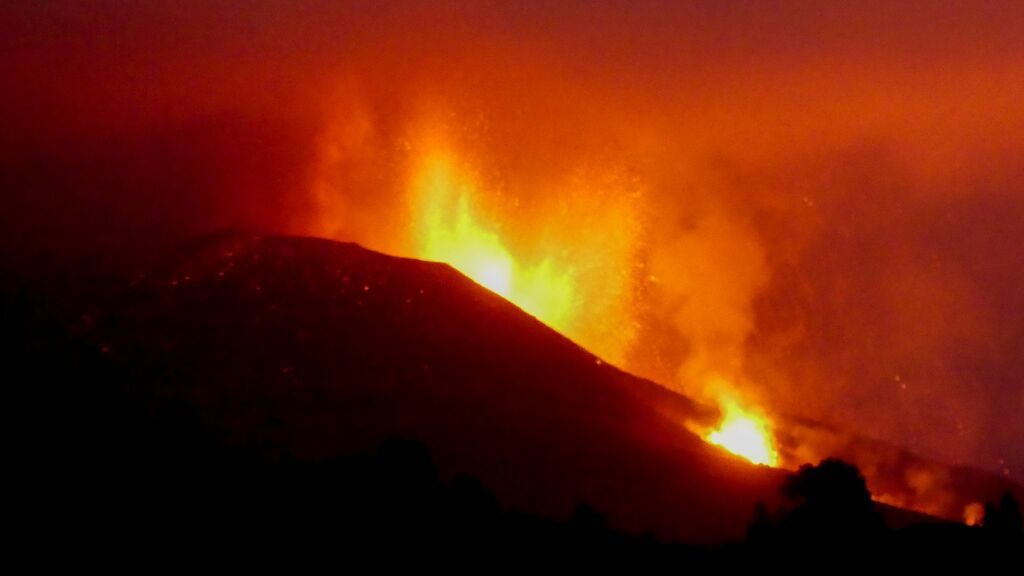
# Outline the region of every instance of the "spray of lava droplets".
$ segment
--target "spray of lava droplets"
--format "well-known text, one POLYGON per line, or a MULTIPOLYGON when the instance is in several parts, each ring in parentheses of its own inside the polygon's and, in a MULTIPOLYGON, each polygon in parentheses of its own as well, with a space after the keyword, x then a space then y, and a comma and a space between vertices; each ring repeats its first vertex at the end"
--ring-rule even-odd
MULTIPOLYGON (((481 220, 474 205, 478 185, 458 163, 454 154, 443 149, 432 149, 417 165, 412 174, 411 190, 415 211, 415 232, 418 256, 424 259, 448 263, 476 282, 510 301, 553 328, 600 352, 603 344, 573 331, 581 305, 575 267, 567 262, 556 262, 550 256, 529 264, 517 259, 493 227, 481 220)), ((715 429, 703 430, 691 425, 691 429, 707 441, 755 464, 778 466, 779 460, 768 417, 743 406, 734 387, 730 387, 730 393, 714 396, 724 417, 715 429)))
POLYGON ((574 310, 574 284, 571 270, 562 269, 547 258, 532 266, 524 265, 516 260, 498 236, 479 222, 471 205, 473 188, 469 180, 459 175, 448 154, 436 153, 427 158, 414 181, 414 192, 421 200, 422 208, 419 215, 420 255, 424 259, 448 263, 481 285, 509 300, 555 329, 565 331, 574 310))

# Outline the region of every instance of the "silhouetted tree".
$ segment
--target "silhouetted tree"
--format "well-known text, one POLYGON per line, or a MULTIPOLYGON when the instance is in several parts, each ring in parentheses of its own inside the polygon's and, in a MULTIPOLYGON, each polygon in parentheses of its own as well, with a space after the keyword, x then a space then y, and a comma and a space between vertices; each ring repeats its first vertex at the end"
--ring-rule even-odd
POLYGON ((771 539, 773 524, 773 520, 764 502, 758 502, 755 506, 754 513, 754 517, 747 531, 747 541, 759 545, 771 539))
POLYGON ((748 531, 748 542, 755 563, 788 564, 805 561, 815 566, 820 560, 842 558, 845 562, 852 563, 867 561, 864 552, 876 550, 881 541, 884 526, 875 508, 863 477, 855 466, 836 459, 827 459, 816 465, 805 465, 785 479, 780 489, 784 502, 775 514, 769 513, 765 504, 759 504, 755 511, 755 517, 748 531))
POLYGON ((985 514, 983 520, 983 527, 992 533, 1002 536, 1020 536, 1024 530, 1020 509, 1016 500, 1010 492, 1006 492, 998 503, 988 503, 985 507, 985 514))
POLYGON ((783 495, 794 505, 785 520, 790 528, 816 539, 846 538, 872 536, 883 527, 863 477, 855 466, 837 459, 826 459, 816 466, 805 465, 787 479, 782 488, 783 495))

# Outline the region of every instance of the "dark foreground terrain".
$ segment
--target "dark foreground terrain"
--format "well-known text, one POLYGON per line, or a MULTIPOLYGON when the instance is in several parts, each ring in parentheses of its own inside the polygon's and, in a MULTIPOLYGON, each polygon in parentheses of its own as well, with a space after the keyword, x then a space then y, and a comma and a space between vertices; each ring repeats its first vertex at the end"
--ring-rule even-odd
POLYGON ((899 563, 909 568, 1020 564, 1020 515, 1011 497, 992 506, 984 529, 938 522, 897 530, 885 529, 856 469, 836 462, 793 475, 744 463, 704 443, 679 424, 702 409, 656 385, 612 368, 446 266, 382 256, 351 245, 309 239, 267 238, 229 234, 204 240, 141 273, 121 278, 79 276, 33 283, 6 281, 3 298, 13 401, 9 408, 23 484, 15 494, 29 540, 64 555, 142 556, 152 565, 211 553, 249 564, 322 558, 344 565, 357 558, 393 565, 439 565, 485 570, 505 567, 755 569, 771 565, 811 569, 899 563))

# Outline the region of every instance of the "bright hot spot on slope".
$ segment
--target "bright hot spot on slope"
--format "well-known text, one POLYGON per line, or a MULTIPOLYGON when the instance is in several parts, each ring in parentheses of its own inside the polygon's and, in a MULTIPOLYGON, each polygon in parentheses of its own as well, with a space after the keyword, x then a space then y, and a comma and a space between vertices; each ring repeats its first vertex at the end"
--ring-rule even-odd
POLYGON ((768 420, 764 416, 745 409, 735 402, 727 399, 720 406, 724 416, 718 427, 705 436, 706 440, 754 463, 773 467, 779 465, 779 456, 773 444, 773 438, 768 420))

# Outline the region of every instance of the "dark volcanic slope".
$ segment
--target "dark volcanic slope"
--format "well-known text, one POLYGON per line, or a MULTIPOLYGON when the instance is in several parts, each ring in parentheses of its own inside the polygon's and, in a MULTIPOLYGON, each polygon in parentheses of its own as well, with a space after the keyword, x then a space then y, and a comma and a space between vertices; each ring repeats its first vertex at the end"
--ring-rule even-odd
POLYGON ((196 406, 203 426, 216 431, 221 442, 311 461, 370 449, 387 436, 405 436, 423 441, 434 455, 442 474, 469 473, 493 487, 504 505, 565 518, 583 501, 606 513, 610 526, 698 542, 742 535, 756 502, 774 494, 781 473, 747 464, 707 445, 677 423, 694 406, 660 387, 615 369, 446 265, 389 257, 352 245, 314 239, 231 235, 206 240, 135 280, 124 295, 83 315, 77 330, 115 372, 131 374, 125 387, 145 387, 148 395, 196 406))

